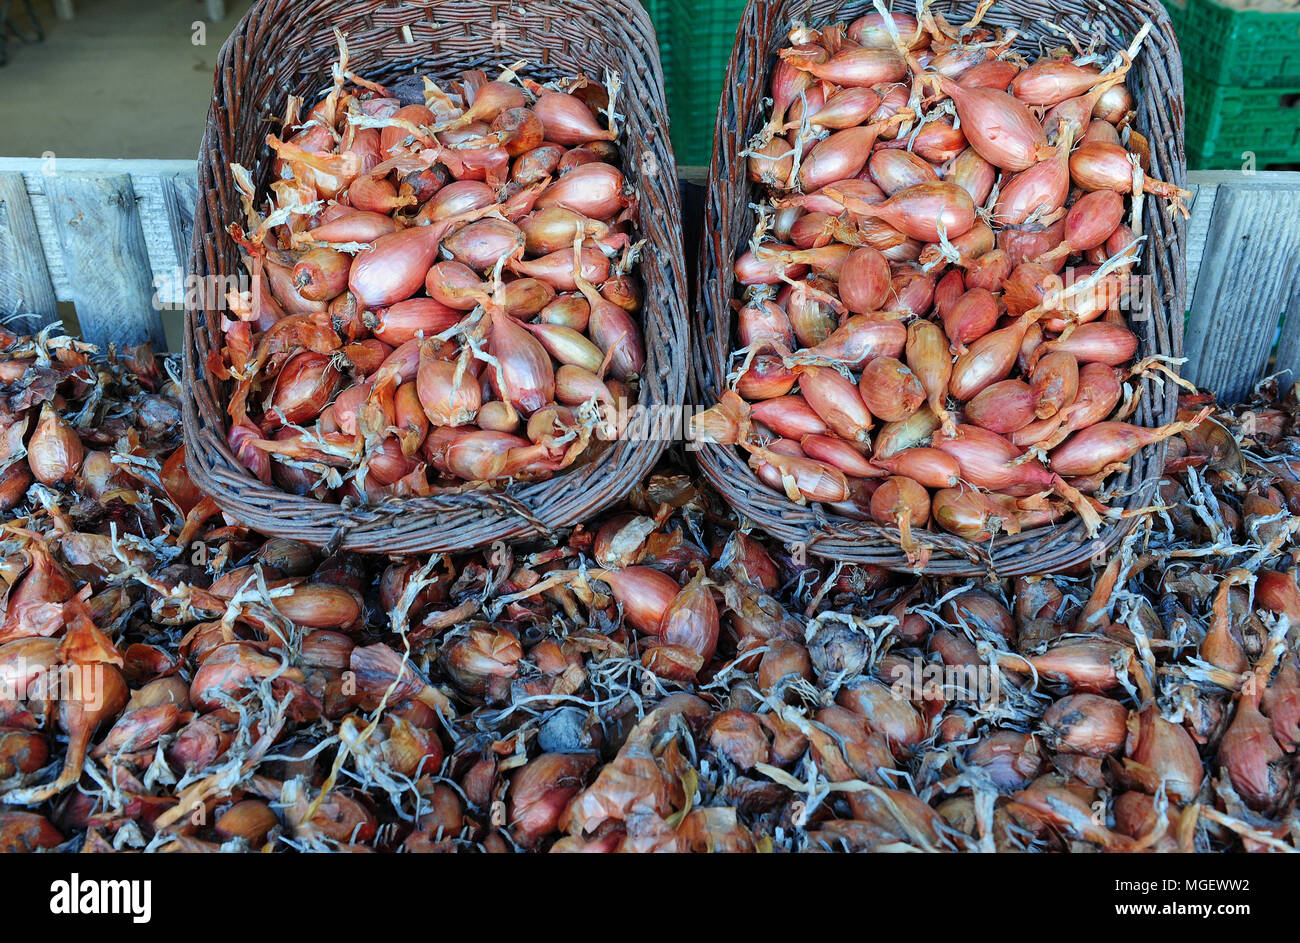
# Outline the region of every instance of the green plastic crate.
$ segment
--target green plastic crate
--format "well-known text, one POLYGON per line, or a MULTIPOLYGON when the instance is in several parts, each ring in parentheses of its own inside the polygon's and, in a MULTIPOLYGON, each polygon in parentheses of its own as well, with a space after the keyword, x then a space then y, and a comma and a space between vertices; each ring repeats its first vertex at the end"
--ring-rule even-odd
POLYGON ((716 0, 692 3, 684 0, 655 0, 666 8, 667 36, 672 52, 664 71, 672 76, 668 96, 674 152, 679 166, 707 166, 712 160, 712 144, 723 81, 734 43, 737 28, 746 5, 745 0, 716 0))
POLYGON ((1245 87, 1280 87, 1300 85, 1300 12, 1269 12, 1235 9, 1212 0, 1163 0, 1177 34, 1186 72, 1202 77, 1215 84, 1245 87))
POLYGON ((1300 162, 1300 81, 1289 87, 1261 89, 1219 85, 1191 73, 1185 75, 1187 165, 1193 169, 1242 169, 1252 154, 1257 170, 1275 164, 1300 162))
POLYGON ((642 4, 648 12, 656 34, 664 80, 666 101, 672 103, 672 76, 670 68, 671 58, 671 26, 668 15, 667 0, 642 0, 642 4))

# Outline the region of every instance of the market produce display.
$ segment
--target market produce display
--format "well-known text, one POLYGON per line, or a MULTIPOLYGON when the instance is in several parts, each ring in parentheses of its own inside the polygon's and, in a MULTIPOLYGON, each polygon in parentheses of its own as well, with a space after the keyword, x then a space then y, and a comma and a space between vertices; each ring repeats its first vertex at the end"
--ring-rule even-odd
MULTIPOLYGON (((136 348, 105 357, 71 338, 0 336, 0 410, 4 423, 0 550, 0 849, 231 851, 837 851, 1297 850, 1296 747, 1300 737, 1300 596, 1295 579, 1300 498, 1300 406, 1294 391, 1266 387, 1248 410, 1224 411, 1173 437, 1159 500, 1114 554, 1064 575, 948 582, 804 558, 739 527, 729 508, 684 470, 663 465, 618 508, 549 542, 476 553, 395 558, 324 552, 229 524, 190 482, 178 438, 176 365, 136 348)), ((1187 395, 1181 419, 1214 407, 1210 396, 1187 395)))
POLYGON ((1037 58, 1025 58, 1013 31, 983 28, 983 3, 969 22, 955 26, 926 5, 915 16, 872 12, 845 24, 795 27, 772 72, 767 120, 747 145, 748 174, 764 189, 751 244, 733 263, 739 291, 730 370, 720 402, 694 424, 697 436, 741 449, 758 479, 796 504, 819 503, 838 515, 896 528, 909 565, 924 567, 931 549, 916 531, 929 527, 979 542, 1079 515, 1094 536, 1104 519, 1119 517, 1097 494, 1139 449, 1186 430, 1198 415, 1158 429, 1132 424, 1137 378, 1168 375, 1167 357, 1136 358, 1140 342, 1125 314, 1139 288, 1135 267, 1143 250, 1142 212, 1145 201, 1160 200, 1175 214, 1190 194, 1148 175, 1147 142, 1131 124, 1133 99, 1124 82, 1149 28, 1118 53, 1083 47, 1068 34, 1037 58))
POLYGON ((298 495, 364 503, 514 480, 542 480, 600 453, 600 443, 619 438, 618 407, 636 402, 647 351, 639 318, 641 287, 635 271, 638 203, 619 168, 618 75, 572 77, 543 86, 510 68, 492 80, 482 71, 467 71, 444 88, 426 77, 419 93, 394 91, 350 72, 342 34, 330 94, 308 109, 291 97, 281 129, 266 136, 274 164, 268 191, 259 193, 251 170, 231 165, 246 219, 228 224, 242 251, 253 290, 229 295, 223 347, 208 357, 207 372, 230 383, 228 437, 231 450, 259 479, 298 495))

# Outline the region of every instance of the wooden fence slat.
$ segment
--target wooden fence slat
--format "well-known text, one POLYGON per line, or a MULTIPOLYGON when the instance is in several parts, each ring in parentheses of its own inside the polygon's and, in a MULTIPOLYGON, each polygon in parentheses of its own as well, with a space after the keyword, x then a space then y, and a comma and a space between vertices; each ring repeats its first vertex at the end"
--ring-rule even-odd
POLYGON ((188 273, 191 242, 197 193, 197 182, 195 174, 178 173, 160 178, 162 198, 170 228, 173 247, 177 263, 177 275, 181 277, 173 285, 172 296, 164 301, 176 307, 184 307, 185 277, 188 273))
POLYGON ((163 199, 171 229, 174 249, 182 267, 187 267, 190 252, 197 191, 197 182, 195 174, 178 174, 161 178, 163 199))
POLYGON ((1275 373, 1289 373, 1288 383, 1300 382, 1300 277, 1292 286, 1289 293, 1288 304, 1286 308, 1287 316, 1283 324, 1277 347, 1275 373))
POLYGON ((1278 317, 1292 300, 1291 282, 1300 272, 1300 191, 1293 182, 1265 181, 1239 174, 1219 183, 1190 311, 1184 349, 1188 361, 1182 372, 1197 385, 1214 391, 1225 404, 1245 399, 1265 370, 1277 331, 1278 317))
POLYGON ((15 172, 0 172, 0 314, 7 323, 27 331, 37 329, 59 318, 56 297, 23 176, 15 172))
MULTIPOLYGON (((189 257, 189 232, 185 234, 183 251, 178 252, 172 213, 167 206, 164 182, 174 177, 183 202, 197 185, 194 161, 170 160, 105 160, 70 158, 54 160, 0 157, 0 173, 15 172, 23 176, 39 239, 34 245, 43 246, 48 273, 57 301, 73 301, 69 279, 65 271, 56 227, 52 217, 46 185, 51 176, 117 173, 130 174, 151 267, 151 279, 163 288, 163 301, 179 307, 184 300, 176 274, 185 272, 189 257)), ((191 227, 192 213, 177 218, 176 223, 191 227)))
POLYGON ((1189 183, 1187 188, 1193 192, 1194 196, 1189 206, 1190 216, 1187 226, 1186 290, 1189 303, 1194 296, 1209 228, 1213 215, 1218 189, 1218 183, 1207 183, 1203 184, 1189 183))
POLYGON ((45 184, 71 294, 85 340, 98 345, 152 343, 159 351, 167 347, 161 319, 154 305, 149 258, 129 174, 97 174, 78 176, 59 172, 47 178, 45 184))

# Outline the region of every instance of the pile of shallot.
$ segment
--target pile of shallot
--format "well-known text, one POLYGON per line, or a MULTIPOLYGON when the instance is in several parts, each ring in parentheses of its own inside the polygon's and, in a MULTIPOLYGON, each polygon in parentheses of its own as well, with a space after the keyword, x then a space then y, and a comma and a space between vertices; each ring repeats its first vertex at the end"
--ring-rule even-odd
POLYGON ((696 435, 743 448, 758 478, 796 503, 819 502, 846 516, 894 526, 913 566, 923 564, 929 551, 913 532, 931 523, 972 541, 1040 526, 1077 511, 1093 534, 1108 509, 1092 495, 1139 449, 1188 428, 1183 422, 1152 430, 1127 423, 1138 402, 1126 381, 1169 368, 1158 356, 1133 364, 1139 341, 1123 312, 1135 300, 1144 197, 1166 197, 1173 212, 1187 193, 1146 175, 1147 143, 1132 126, 1132 97, 1123 82, 1146 31, 1114 58, 1062 47, 1029 62, 1013 49, 1015 34, 981 28, 976 18, 958 29, 928 8, 913 16, 872 12, 845 26, 794 29, 771 75, 771 114, 747 149, 749 176, 767 190, 754 239, 733 266, 740 287, 732 368, 722 402, 696 420, 696 435))
MULTIPOLYGON (((470 553, 401 557, 332 553, 228 523, 190 481, 179 436, 177 367, 137 348, 109 358, 68 337, 0 337, 0 558, 0 851, 332 851, 433 852, 954 850, 1045 851, 1293 851, 1300 847, 1300 588, 1300 406, 1293 392, 1267 388, 1250 410, 1224 411, 1172 440, 1159 500, 1112 555, 1063 574, 951 582, 802 557, 742 528, 718 495, 668 464, 639 484, 621 505, 548 541, 470 553)), ((1180 419, 1213 404, 1200 394, 1183 398, 1180 419)))
POLYGON ((635 401, 646 348, 637 316, 642 292, 634 273, 637 205, 618 166, 617 75, 600 84, 581 76, 541 86, 508 70, 495 80, 473 70, 444 88, 425 77, 422 94, 404 95, 350 73, 342 35, 331 92, 301 117, 301 100, 291 98, 280 133, 266 136, 274 161, 270 194, 259 203, 252 175, 238 164, 231 167, 247 219, 228 228, 241 247, 253 290, 228 294, 224 350, 209 357, 208 371, 233 383, 228 440, 233 453, 262 481, 325 500, 371 501, 516 479, 541 480, 597 453, 596 443, 619 437, 621 406, 635 401))

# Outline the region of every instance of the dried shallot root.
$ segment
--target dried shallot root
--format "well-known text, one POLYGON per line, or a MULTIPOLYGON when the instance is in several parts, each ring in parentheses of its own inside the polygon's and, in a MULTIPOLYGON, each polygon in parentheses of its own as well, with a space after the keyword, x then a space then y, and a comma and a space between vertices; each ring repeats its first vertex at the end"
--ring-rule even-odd
MULTIPOLYGON (((652 851, 1296 851, 1300 694, 1300 448, 1300 401, 1269 382, 1251 405, 1227 411, 1199 392, 1183 397, 1158 503, 1118 546, 1066 574, 967 581, 928 579, 829 560, 744 529, 720 498, 683 469, 663 464, 613 509, 548 541, 445 555, 397 557, 331 553, 233 525, 190 483, 178 439, 176 365, 137 348, 106 356, 69 338, 0 336, 0 412, 6 419, 0 548, 0 850, 507 852, 652 851)), ((933 515, 986 530, 1018 523, 1008 499, 956 485, 948 451, 920 446, 898 452, 872 502, 903 520, 912 480, 934 490, 933 515)), ((788 438, 830 455, 842 440, 818 430, 806 410, 788 438)), ((763 421, 761 404, 719 416, 719 432, 763 421)))
POLYGON ((1188 429, 1184 422, 1148 429, 1130 423, 1137 379, 1172 372, 1164 357, 1133 364, 1140 342, 1125 313, 1147 305, 1138 288, 1143 194, 1181 212, 1189 193, 1147 175, 1145 139, 1132 127, 1132 99, 1125 82, 1146 30, 1114 57, 1063 46, 1029 62, 1013 48, 1014 35, 974 23, 957 32, 932 13, 890 15, 879 9, 847 24, 795 29, 771 73, 771 117, 748 144, 748 175, 763 191, 754 238, 733 264, 739 292, 728 396, 694 424, 697 438, 739 448, 760 481, 797 504, 820 503, 833 513, 890 527, 912 567, 927 561, 926 528, 979 541, 1079 517, 1095 537, 1104 519, 1120 515, 1094 496, 1140 449, 1188 429))
POLYGON ((230 450, 258 478, 295 494, 359 503, 523 480, 542 480, 595 457, 624 427, 619 417, 636 401, 647 353, 639 315, 643 290, 636 273, 638 202, 620 167, 618 75, 568 77, 544 86, 519 76, 520 62, 494 79, 473 69, 442 87, 425 77, 422 89, 380 86, 347 72, 347 42, 339 34, 340 58, 330 94, 310 107, 292 98, 279 135, 267 135, 270 187, 259 193, 247 168, 231 165, 245 214, 227 228, 241 249, 251 288, 224 298, 224 343, 205 366, 228 385, 230 450))

